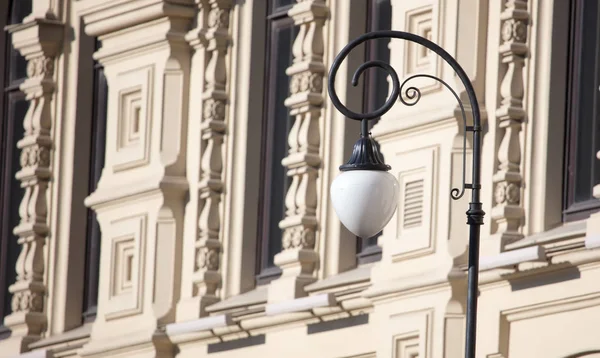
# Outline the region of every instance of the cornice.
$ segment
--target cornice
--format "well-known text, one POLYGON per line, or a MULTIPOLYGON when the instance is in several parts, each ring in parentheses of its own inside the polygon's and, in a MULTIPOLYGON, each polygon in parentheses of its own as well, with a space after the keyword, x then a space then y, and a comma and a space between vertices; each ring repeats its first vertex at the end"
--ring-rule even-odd
POLYGON ((482 291, 493 289, 497 287, 508 285, 514 281, 534 276, 545 275, 558 272, 562 270, 576 268, 580 271, 596 268, 600 266, 600 250, 587 250, 582 248, 575 250, 566 250, 561 253, 556 253, 548 259, 548 262, 538 263, 525 262, 509 268, 505 267, 481 272, 479 283, 482 291))
POLYGON ((302 311, 278 314, 270 316, 266 315, 264 304, 225 314, 231 315, 232 323, 226 326, 221 326, 194 332, 187 332, 180 334, 169 334, 169 341, 175 344, 182 344, 201 341, 208 344, 214 341, 226 341, 265 333, 271 331, 298 326, 302 326, 322 321, 348 317, 371 312, 373 307, 370 300, 360 297, 360 292, 343 297, 337 296, 335 305, 327 307, 320 307, 302 311))
POLYGON ((41 53, 46 56, 53 57, 58 53, 63 41, 64 33, 64 24, 57 20, 41 19, 35 19, 29 22, 7 26, 5 29, 12 35, 12 41, 13 45, 22 55, 28 59, 41 53))
POLYGON ((131 182, 125 181, 118 186, 100 187, 91 195, 86 198, 84 202, 86 206, 93 208, 98 211, 108 208, 125 204, 130 204, 136 200, 143 199, 166 192, 169 192, 175 195, 183 195, 188 189, 189 185, 184 177, 165 177, 165 178, 153 180, 149 178, 135 182, 131 182))
POLYGON ((106 34, 129 28, 137 25, 164 17, 193 18, 197 9, 193 0, 84 0, 77 3, 78 5, 77 11, 84 21, 86 33, 91 36, 102 36, 106 34))

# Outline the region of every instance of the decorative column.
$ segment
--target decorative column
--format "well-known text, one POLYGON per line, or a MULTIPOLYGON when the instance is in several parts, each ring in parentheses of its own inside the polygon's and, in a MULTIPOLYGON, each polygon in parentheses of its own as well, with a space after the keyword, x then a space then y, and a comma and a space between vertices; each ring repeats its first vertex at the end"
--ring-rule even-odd
POLYGON ((201 103, 197 105, 191 102, 190 119, 199 131, 199 135, 192 131, 193 141, 200 141, 199 147, 191 148, 190 158, 199 158, 200 166, 197 176, 189 179, 198 182, 191 184, 194 189, 189 198, 197 203, 197 213, 193 231, 194 241, 185 243, 194 248, 193 253, 184 253, 184 270, 191 270, 190 280, 184 280, 182 291, 183 300, 179 307, 179 319, 191 319, 206 315, 205 307, 220 300, 221 277, 220 266, 222 252, 221 233, 222 212, 221 205, 224 184, 222 176, 224 156, 224 140, 227 125, 226 118, 228 103, 227 83, 228 79, 227 54, 230 44, 229 23, 233 0, 197 0, 198 10, 197 27, 186 35, 186 39, 195 51, 192 60, 192 85, 189 98, 201 98, 201 103))
POLYGON ((287 175, 292 179, 285 199, 286 211, 285 216, 279 225, 283 230, 282 246, 283 250, 275 256, 274 262, 282 271, 282 276, 270 284, 269 301, 291 299, 305 295, 303 287, 316 279, 313 274, 318 261, 318 255, 315 249, 318 226, 316 211, 318 202, 317 191, 318 172, 321 164, 320 151, 320 119, 324 101, 323 88, 323 77, 326 69, 323 60, 324 47, 323 28, 329 10, 324 0, 298 0, 297 4, 289 10, 288 14, 300 28, 292 49, 294 58, 293 63, 286 72, 290 77, 290 96, 285 102, 295 120, 288 136, 289 154, 281 163, 288 169, 287 175))
POLYGON ((529 22, 529 15, 527 9, 527 2, 523 0, 507 0, 501 16, 501 33, 502 43, 499 47, 502 65, 505 71, 499 90, 502 99, 496 113, 498 125, 498 135, 502 138, 497 151, 497 171, 493 177, 494 185, 494 205, 491 216, 496 226, 496 234, 500 239, 501 250, 505 245, 524 237, 520 230, 523 224, 524 212, 521 201, 523 176, 520 169, 522 152, 519 135, 526 115, 523 105, 524 91, 524 73, 525 59, 528 54, 527 37, 529 22))
POLYGON ((16 281, 9 289, 13 296, 11 304, 12 313, 6 317, 4 323, 12 332, 9 340, 13 341, 18 351, 26 351, 29 343, 39 339, 41 334, 46 328, 45 300, 47 295, 47 288, 45 284, 45 245, 50 236, 48 220, 49 202, 49 189, 52 171, 53 140, 51 133, 54 121, 52 103, 56 87, 54 76, 55 59, 61 47, 63 35, 63 24, 58 21, 29 16, 23 24, 9 29, 14 47, 28 60, 27 71, 28 77, 20 87, 30 104, 23 121, 24 138, 16 144, 21 151, 20 161, 21 169, 16 176, 21 182, 24 193, 19 209, 20 223, 13 229, 21 248, 15 267, 17 276, 16 281))
POLYGON ((78 353, 82 357, 133 356, 148 355, 166 357, 162 340, 152 341, 156 330, 176 320, 178 303, 181 297, 184 218, 189 188, 187 173, 188 115, 190 75, 190 48, 185 36, 192 26, 197 10, 192 2, 155 1, 150 7, 145 0, 130 0, 123 2, 100 2, 93 0, 81 0, 77 5, 84 22, 86 33, 99 39, 103 44, 94 56, 104 67, 108 85, 105 165, 97 189, 84 202, 96 212, 102 233, 100 260, 98 310, 89 341, 78 353), (122 334, 121 327, 128 327, 126 336, 122 334))

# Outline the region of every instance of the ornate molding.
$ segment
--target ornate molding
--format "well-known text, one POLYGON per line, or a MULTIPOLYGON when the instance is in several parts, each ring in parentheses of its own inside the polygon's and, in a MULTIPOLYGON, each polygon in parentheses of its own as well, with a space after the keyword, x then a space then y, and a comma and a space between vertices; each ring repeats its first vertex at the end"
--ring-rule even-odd
POLYGON ((501 139, 496 150, 496 159, 497 165, 496 172, 493 177, 494 187, 494 205, 491 216, 497 227, 496 234, 499 235, 502 247, 523 237, 521 230, 525 214, 522 206, 521 195, 523 179, 520 167, 521 163, 522 150, 519 136, 526 114, 523 104, 525 87, 523 82, 525 62, 528 52, 527 40, 530 15, 527 10, 527 0, 506 0, 501 17, 501 42, 499 48, 499 54, 504 72, 504 76, 499 85, 499 92, 501 96, 500 106, 496 110, 497 124, 497 132, 501 139))
POLYGON ((187 39, 197 52, 204 56, 205 60, 202 98, 200 179, 198 185, 198 210, 197 237, 195 243, 195 262, 192 283, 192 295, 200 298, 200 315, 204 315, 207 306, 219 300, 219 290, 222 279, 219 269, 222 244, 220 239, 221 233, 222 214, 220 207, 223 195, 224 184, 223 177, 224 146, 227 123, 226 118, 228 102, 227 83, 229 75, 227 70, 226 59, 230 44, 229 24, 231 10, 234 3, 230 0, 199 0, 198 28, 191 32, 196 35, 187 39))
MULTIPOLYGON (((293 287, 293 292, 284 292, 277 294, 292 298, 302 294, 300 288, 304 285, 314 281, 313 273, 318 261, 318 254, 314 251, 318 225, 316 212, 318 203, 317 190, 319 169, 321 165, 320 150, 321 141, 319 124, 324 100, 323 87, 323 79, 325 72, 325 65, 323 60, 324 46, 323 29, 329 9, 323 0, 300 1, 289 10, 288 14, 300 28, 292 47, 293 63, 286 72, 290 78, 290 95, 285 102, 294 121, 288 137, 289 151, 287 157, 281 162, 287 169, 287 175, 292 179, 285 198, 286 213, 279 225, 283 230, 282 243, 283 251, 275 256, 275 262, 282 270, 282 277, 272 284, 279 282, 284 286, 293 287), (289 280, 296 282, 291 285, 285 284, 289 280)), ((281 298, 270 298, 275 301, 281 298)))
POLYGON ((21 251, 17 259, 15 269, 17 275, 16 282, 8 288, 13 295, 11 305, 12 313, 5 318, 5 325, 13 331, 11 338, 21 339, 21 351, 26 350, 27 344, 38 339, 46 328, 47 320, 45 313, 47 289, 44 277, 46 264, 44 248, 50 236, 48 217, 50 207, 48 191, 52 174, 52 160, 53 140, 51 133, 54 120, 51 106, 56 84, 54 80, 54 63, 62 40, 63 26, 60 22, 43 19, 36 19, 10 29, 13 45, 28 60, 27 71, 28 77, 20 87, 29 102, 29 107, 23 120, 24 137, 16 145, 21 150, 20 161, 21 168, 16 175, 24 191, 23 197, 19 208, 20 222, 13 230, 21 247, 21 251))

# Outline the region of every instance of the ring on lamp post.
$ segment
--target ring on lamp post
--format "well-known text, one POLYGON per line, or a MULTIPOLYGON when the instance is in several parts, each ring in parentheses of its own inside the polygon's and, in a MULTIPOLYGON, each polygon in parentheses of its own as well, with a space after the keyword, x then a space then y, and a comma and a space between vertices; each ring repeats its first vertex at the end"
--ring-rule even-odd
POLYGON ((466 73, 456 60, 442 48, 428 39, 410 33, 397 31, 376 31, 362 35, 345 46, 335 58, 329 73, 328 88, 330 99, 337 110, 350 119, 361 121, 361 136, 355 144, 350 160, 340 167, 341 174, 331 184, 331 198, 335 211, 343 225, 360 238, 369 238, 380 232, 391 219, 396 210, 399 199, 399 186, 395 176, 387 172, 392 168, 385 164, 368 130, 368 121, 380 117, 389 111, 397 101, 410 107, 418 103, 421 97, 420 89, 410 86, 403 92, 406 99, 402 97, 402 91, 405 85, 414 78, 425 77, 440 82, 454 95, 460 107, 463 121, 463 157, 462 188, 452 188, 450 195, 455 200, 460 199, 467 189, 471 189, 471 200, 467 212, 467 224, 470 225, 466 327, 465 358, 475 358, 480 226, 483 222, 484 213, 480 202, 481 122, 479 107, 474 89, 466 73), (395 70, 387 63, 377 60, 365 62, 358 67, 352 78, 352 83, 355 87, 361 74, 369 68, 378 68, 386 72, 391 78, 392 89, 387 101, 379 108, 369 113, 357 113, 350 110, 339 100, 335 90, 335 77, 342 62, 354 48, 366 41, 380 38, 390 38, 401 39, 417 43, 433 51, 452 67, 465 88, 473 115, 473 125, 468 127, 464 106, 456 92, 445 82, 437 77, 425 74, 413 75, 401 83, 395 70), (472 165, 472 183, 466 183, 466 145, 467 131, 473 134, 472 165))

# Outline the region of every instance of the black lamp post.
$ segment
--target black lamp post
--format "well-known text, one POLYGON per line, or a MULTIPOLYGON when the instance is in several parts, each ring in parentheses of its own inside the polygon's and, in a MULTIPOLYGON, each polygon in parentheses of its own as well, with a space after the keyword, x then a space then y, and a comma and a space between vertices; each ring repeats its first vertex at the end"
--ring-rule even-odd
POLYGON ((467 309, 466 316, 466 337, 465 358, 475 358, 476 330, 480 228, 483 223, 484 212, 480 200, 481 128, 480 112, 475 92, 468 77, 463 69, 454 58, 438 45, 422 37, 409 33, 397 31, 377 31, 362 35, 345 46, 335 59, 330 69, 328 87, 331 100, 334 106, 348 118, 361 121, 361 138, 356 142, 350 160, 339 168, 343 173, 332 183, 331 194, 334 207, 343 224, 356 235, 365 238, 372 236, 381 230, 391 218, 396 208, 398 193, 398 185, 395 178, 386 172, 392 168, 384 163, 368 131, 368 121, 379 117, 388 112, 397 100, 408 106, 413 106, 419 101, 421 94, 418 88, 408 87, 404 92, 408 101, 401 96, 405 83, 415 78, 424 77, 438 81, 451 91, 460 106, 464 124, 463 159, 463 177, 461 189, 455 188, 451 189, 451 198, 456 200, 462 197, 466 189, 470 189, 472 196, 467 213, 467 223, 470 227, 469 244, 467 309), (367 68, 378 67, 385 71, 391 78, 393 86, 390 96, 382 107, 370 113, 357 113, 350 110, 340 102, 334 87, 335 77, 341 63, 354 48, 366 41, 380 38, 397 38, 417 43, 433 51, 452 67, 462 82, 466 90, 473 115, 473 126, 467 126, 464 107, 458 95, 447 83, 437 77, 425 74, 413 75, 401 83, 396 72, 389 64, 377 60, 365 62, 356 69, 351 83, 356 86, 360 76, 367 68), (473 137, 472 162, 472 181, 468 185, 465 180, 466 158, 466 132, 472 132, 473 137), (383 207, 379 210, 367 210, 363 207, 351 207, 348 197, 359 197, 359 200, 375 200, 383 207))

